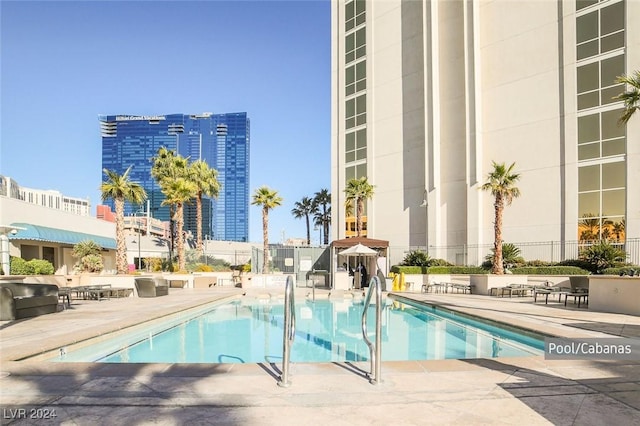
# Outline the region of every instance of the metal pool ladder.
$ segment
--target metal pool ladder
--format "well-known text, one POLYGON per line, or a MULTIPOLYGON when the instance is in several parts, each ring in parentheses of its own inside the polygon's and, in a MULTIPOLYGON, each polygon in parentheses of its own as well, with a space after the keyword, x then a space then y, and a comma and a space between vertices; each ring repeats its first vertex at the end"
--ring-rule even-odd
POLYGON ((371 363, 371 370, 369 374, 369 381, 372 385, 381 383, 381 325, 382 299, 381 282, 377 276, 373 276, 370 281, 369 288, 364 304, 364 308, 362 318, 362 331, 365 342, 369 348, 371 363), (368 339, 367 332, 367 312, 371 302, 372 295, 375 290, 376 315, 375 334, 375 345, 368 339))
POLYGON ((295 309, 294 282, 292 277, 288 275, 285 290, 284 317, 283 344, 283 351, 282 374, 277 384, 281 387, 286 387, 290 386, 289 376, 290 350, 295 337, 295 309))

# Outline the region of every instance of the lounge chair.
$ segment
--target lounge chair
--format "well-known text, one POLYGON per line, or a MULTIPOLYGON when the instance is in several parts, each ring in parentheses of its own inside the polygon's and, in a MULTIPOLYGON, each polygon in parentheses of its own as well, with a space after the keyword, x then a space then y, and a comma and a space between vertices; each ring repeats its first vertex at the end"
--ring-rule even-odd
POLYGON ((167 281, 163 278, 140 277, 134 279, 135 283, 136 290, 139 297, 156 297, 166 295, 168 295, 168 291, 169 287, 167 281))
POLYGON ((558 295, 558 302, 561 302, 562 296, 570 292, 569 288, 562 287, 548 286, 549 287, 536 286, 533 291, 534 299, 534 304, 537 300, 538 295, 545 295, 545 304, 548 304, 549 295, 558 295))

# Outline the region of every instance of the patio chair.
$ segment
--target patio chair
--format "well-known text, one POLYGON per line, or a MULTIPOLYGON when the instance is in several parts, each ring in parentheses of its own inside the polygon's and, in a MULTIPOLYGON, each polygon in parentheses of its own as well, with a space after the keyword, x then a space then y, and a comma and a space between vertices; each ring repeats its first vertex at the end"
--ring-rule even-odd
POLYGON ((139 297, 156 297, 166 295, 168 295, 168 289, 169 287, 167 281, 163 278, 139 277, 134 279, 136 290, 139 297))

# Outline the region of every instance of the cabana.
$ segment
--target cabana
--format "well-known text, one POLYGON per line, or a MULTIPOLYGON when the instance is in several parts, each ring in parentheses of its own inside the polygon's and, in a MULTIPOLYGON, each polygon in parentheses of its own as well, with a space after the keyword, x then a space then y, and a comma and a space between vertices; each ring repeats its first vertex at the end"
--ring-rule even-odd
POLYGON ((345 263, 355 269, 358 261, 362 262, 366 269, 369 277, 375 275, 379 269, 387 277, 389 265, 387 261, 389 242, 385 240, 381 240, 364 237, 354 237, 338 240, 334 240, 331 244, 331 287, 337 289, 343 289, 351 287, 351 280, 348 276, 348 271, 342 271, 338 269, 345 263), (359 257, 357 255, 343 256, 340 253, 359 244, 378 252, 377 256, 364 256, 359 257))

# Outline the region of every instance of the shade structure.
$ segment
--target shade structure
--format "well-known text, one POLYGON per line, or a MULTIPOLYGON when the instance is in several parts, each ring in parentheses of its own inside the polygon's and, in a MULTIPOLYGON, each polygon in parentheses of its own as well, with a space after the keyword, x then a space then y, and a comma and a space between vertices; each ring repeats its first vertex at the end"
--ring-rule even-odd
POLYGON ((359 243, 351 247, 340 252, 339 251, 339 255, 344 256, 377 256, 379 252, 359 243))
POLYGON ((389 247, 389 242, 385 240, 381 240, 365 237, 354 237, 337 240, 333 240, 331 244, 333 248, 348 248, 360 243, 370 248, 381 249, 385 249, 389 247))
POLYGON ((116 249, 116 239, 98 235, 84 233, 73 231, 47 227, 28 223, 12 223, 11 226, 18 231, 16 234, 9 234, 9 240, 20 240, 50 242, 62 244, 73 245, 83 241, 90 240, 95 242, 104 249, 116 249))

